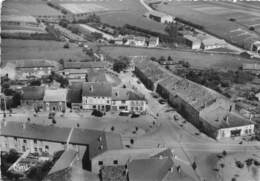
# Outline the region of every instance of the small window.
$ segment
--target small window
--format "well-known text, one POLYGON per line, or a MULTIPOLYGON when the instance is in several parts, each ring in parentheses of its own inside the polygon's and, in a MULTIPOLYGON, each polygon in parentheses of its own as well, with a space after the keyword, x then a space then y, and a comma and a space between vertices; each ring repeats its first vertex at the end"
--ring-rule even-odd
POLYGON ((22 151, 25 152, 26 150, 25 146, 22 146, 22 151))
POLYGON ((118 163, 118 160, 114 160, 113 163, 115 165, 119 164, 118 163))
POLYGON ((27 140, 23 140, 24 143, 27 143, 27 140))
POLYGON ((43 151, 42 148, 39 148, 39 151, 42 152, 43 151))
POLYGON ((34 149, 35 152, 38 152, 38 150, 36 146, 34 149))
POLYGON ((34 144, 37 144, 37 140, 35 138, 34 140, 34 144))
POLYGON ((14 137, 14 140, 17 141, 17 137, 14 137))
POLYGON ((46 144, 45 149, 49 149, 49 146, 47 145, 46 144))
POLYGON ((98 164, 100 166, 104 165, 103 164, 103 161, 99 161, 98 164))

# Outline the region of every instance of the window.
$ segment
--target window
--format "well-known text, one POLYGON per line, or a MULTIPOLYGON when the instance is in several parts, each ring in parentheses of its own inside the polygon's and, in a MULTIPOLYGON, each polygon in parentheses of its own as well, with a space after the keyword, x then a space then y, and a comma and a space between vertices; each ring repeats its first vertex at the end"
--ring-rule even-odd
POLYGON ((96 105, 93 105, 93 109, 96 109, 96 105))
POLYGON ((104 165, 103 164, 103 161, 99 161, 98 164, 100 166, 104 165))
POLYGON ((107 104, 109 104, 109 100, 107 100, 107 104))
POLYGON ((113 163, 115 165, 119 164, 118 163, 118 160, 114 160, 113 163))
POLYGON ((124 104, 127 102, 124 100, 122 100, 121 103, 124 104))
POLYGON ((27 140, 23 140, 24 143, 27 143, 27 140))
POLYGON ((38 148, 36 146, 34 149, 35 152, 38 152, 38 148))
POLYGON ((45 149, 47 149, 48 151, 49 147, 48 144, 47 146, 46 144, 45 149))
POLYGON ((14 137, 14 140, 17 141, 17 137, 14 137))
POLYGON ((42 152, 43 151, 42 148, 39 148, 39 151, 42 152))
POLYGON ((37 144, 37 140, 35 138, 34 140, 34 144, 37 144))

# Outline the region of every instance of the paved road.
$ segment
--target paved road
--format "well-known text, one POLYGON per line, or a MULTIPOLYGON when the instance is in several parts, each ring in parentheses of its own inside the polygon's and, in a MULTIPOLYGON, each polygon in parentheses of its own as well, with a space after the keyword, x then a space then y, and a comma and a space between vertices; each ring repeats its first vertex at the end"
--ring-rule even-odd
MULTIPOLYGON (((138 91, 142 92, 146 97, 148 101, 149 111, 155 115, 159 112, 159 116, 157 120, 160 124, 160 128, 155 132, 151 134, 138 138, 135 142, 135 147, 138 148, 167 147, 174 149, 178 159, 175 161, 181 160, 182 163, 191 165, 192 162, 206 155, 215 155, 225 150, 229 153, 230 152, 236 152, 255 153, 258 151, 260 155, 260 142, 245 142, 242 144, 238 144, 241 140, 232 140, 220 142, 217 141, 208 137, 202 133, 199 135, 194 135, 199 131, 187 122, 185 124, 183 123, 185 120, 177 113, 167 105, 161 105, 158 101, 158 99, 153 98, 150 91, 145 88, 143 84, 138 84, 136 76, 133 78, 131 73, 127 73, 125 74, 121 74, 120 77, 123 83, 128 84, 129 87, 134 87, 138 91), (178 114, 181 120, 175 121, 173 120, 173 114, 178 114), (179 125, 183 125, 182 127, 179 125)), ((194 172, 190 167, 186 167, 186 172, 191 176, 197 180, 204 180, 205 171, 205 165, 210 164, 205 161, 199 165, 198 164, 198 169, 194 172), (200 170, 200 165, 202 167, 200 170)), ((218 177, 215 174, 213 177, 217 180, 218 177)), ((209 169, 215 165, 208 165, 209 169)))

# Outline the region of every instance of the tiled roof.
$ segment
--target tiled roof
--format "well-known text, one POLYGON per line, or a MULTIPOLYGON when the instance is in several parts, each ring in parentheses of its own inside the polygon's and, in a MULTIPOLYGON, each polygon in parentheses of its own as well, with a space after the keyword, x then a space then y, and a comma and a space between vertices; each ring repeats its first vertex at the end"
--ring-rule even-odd
POLYGON ((170 92, 179 96, 194 108, 197 110, 201 110, 202 109, 206 106, 216 101, 216 99, 223 98, 225 97, 215 91, 193 82, 178 76, 172 75, 172 76, 158 83, 165 88, 170 92))
POLYGON ((166 158, 156 158, 140 159, 131 161, 128 165, 128 167, 129 181, 139 181, 143 180, 156 181, 160 181, 166 176, 169 171, 169 169, 173 166, 173 162, 170 157, 169 159, 168 157, 166 158))
POLYGON ((112 95, 112 86, 110 84, 106 83, 89 82, 85 82, 84 84, 83 82, 82 95, 82 96, 91 97, 111 97, 112 95))
POLYGON ((16 63, 16 68, 32 68, 49 67, 57 67, 58 65, 58 63, 54 61, 42 59, 27 59, 25 60, 17 60, 16 63))
POLYGON ((133 91, 126 88, 113 88, 112 91, 112 100, 145 100, 145 99, 144 95, 141 94, 133 91))
POLYGON ((77 155, 77 152, 74 150, 72 150, 68 149, 70 150, 65 150, 58 160, 56 162, 49 172, 48 175, 58 172, 67 168, 71 166, 77 155))
POLYGON ((91 61, 89 62, 64 62, 64 69, 77 69, 92 68, 105 68, 107 65, 107 63, 102 61, 91 61))
POLYGON ((227 112, 219 107, 213 110, 210 110, 210 112, 207 112, 201 115, 202 118, 209 122, 211 126, 215 127, 216 129, 227 128, 243 126, 247 125, 254 124, 254 123, 239 115, 235 113, 231 112, 232 113, 227 112))
POLYGON ((82 82, 72 82, 72 84, 69 89, 68 92, 67 97, 67 101, 71 103, 81 103, 82 101, 82 82))
POLYGON ((150 61, 145 60, 141 61, 136 61, 135 63, 136 67, 144 73, 146 77, 150 79, 154 83, 158 81, 166 78, 170 76, 170 73, 166 71, 168 70, 162 69, 157 63, 150 61))
POLYGON ((17 122, 7 121, 5 124, 1 122, 0 135, 5 136, 24 138, 42 140, 46 141, 55 142, 66 143, 71 130, 72 132, 71 137, 69 143, 79 145, 89 145, 89 157, 91 158, 108 150, 121 149, 123 148, 120 135, 118 134, 95 130, 87 129, 73 128, 69 128, 50 126, 28 123, 17 122), (24 123, 25 127, 22 127, 24 123))
POLYGON ((28 87, 23 87, 22 90, 22 99, 25 100, 43 100, 45 88, 42 86, 26 86, 28 87))
POLYGON ((47 102, 66 102, 67 94, 67 89, 46 89, 45 92, 44 101, 47 102))

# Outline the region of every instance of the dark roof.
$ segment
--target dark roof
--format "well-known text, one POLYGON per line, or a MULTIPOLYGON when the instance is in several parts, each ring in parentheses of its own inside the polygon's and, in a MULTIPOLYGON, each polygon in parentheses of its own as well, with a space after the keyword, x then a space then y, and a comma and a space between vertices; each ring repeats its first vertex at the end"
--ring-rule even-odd
POLYGON ((74 150, 65 150, 61 156, 56 162, 49 172, 48 175, 58 172, 67 168, 71 166, 71 165, 75 159, 77 155, 77 152, 74 150))
POLYGON ((98 70, 98 72, 96 69, 96 71, 92 69, 89 69, 91 70, 87 73, 88 77, 88 82, 108 82, 107 77, 106 79, 106 74, 105 69, 98 70))
POLYGON ((93 97, 111 97, 112 95, 112 86, 110 84, 106 83, 89 82, 85 82, 87 83, 83 83, 82 94, 82 96, 93 97))
POLYGON ((90 61, 88 62, 64 62, 64 69, 77 69, 92 68, 105 68, 107 65, 107 63, 102 61, 103 62, 99 61, 90 61))
POLYGON ((66 142, 71 130, 72 132, 71 137, 69 143, 79 145, 89 145, 89 154, 91 158, 107 150, 119 149, 123 148, 120 135, 118 134, 95 130, 88 129, 70 128, 52 126, 46 125, 42 125, 29 123, 17 122, 7 121, 4 125, 3 121, 1 124, 0 135, 4 136, 24 138, 31 139, 43 140, 53 142, 67 143, 66 142), (25 127, 22 127, 24 123, 25 127))
POLYGON ((67 102, 74 103, 81 103, 82 101, 82 82, 72 82, 72 84, 69 89, 68 91, 67 98, 67 102))
POLYGON ((146 181, 144 180, 151 181, 160 181, 166 176, 169 171, 169 169, 173 166, 173 162, 170 158, 166 157, 168 158, 161 158, 163 159, 158 158, 140 159, 131 161, 128 165, 129 175, 129 181, 146 181))
POLYGON ((17 60, 16 63, 16 68, 32 68, 49 67, 53 67, 58 66, 58 63, 54 61, 42 59, 27 59, 25 60, 17 60))
POLYGON ((42 86, 26 86, 28 87, 23 87, 22 90, 22 99, 25 100, 43 100, 45 88, 42 86))
POLYGON ((70 166, 72 167, 68 167, 62 171, 54 174, 48 175, 47 176, 44 180, 47 181, 99 181, 99 179, 97 175, 93 173, 83 169, 75 166, 70 166))
POLYGON ((112 100, 145 100, 145 96, 140 93, 136 92, 135 92, 132 90, 125 88, 113 88, 112 93, 112 100))

